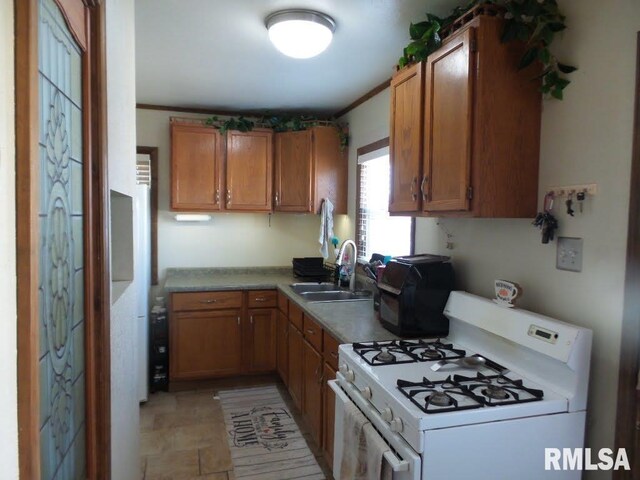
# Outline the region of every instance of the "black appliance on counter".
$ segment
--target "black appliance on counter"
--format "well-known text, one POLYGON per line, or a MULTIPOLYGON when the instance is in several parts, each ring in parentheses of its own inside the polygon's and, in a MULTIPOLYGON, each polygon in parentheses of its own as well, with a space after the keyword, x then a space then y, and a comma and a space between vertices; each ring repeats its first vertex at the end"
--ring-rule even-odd
POLYGON ((450 293, 454 288, 454 273, 449 257, 425 254, 397 257, 388 262, 381 279, 377 284, 380 294, 379 317, 383 326, 390 331, 400 336, 445 337, 449 330, 449 320, 442 314, 450 293))

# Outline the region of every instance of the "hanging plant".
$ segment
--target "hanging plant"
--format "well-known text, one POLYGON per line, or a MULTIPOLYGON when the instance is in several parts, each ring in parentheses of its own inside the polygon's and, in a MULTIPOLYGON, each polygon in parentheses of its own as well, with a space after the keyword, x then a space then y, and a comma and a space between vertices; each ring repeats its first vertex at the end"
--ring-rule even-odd
POLYGON ((441 46, 441 32, 447 28, 461 16, 480 4, 493 4, 504 8, 505 23, 501 42, 519 41, 524 42, 527 47, 518 64, 518 69, 524 69, 535 61, 540 61, 543 67, 541 92, 558 99, 562 99, 564 89, 571 83, 564 75, 574 72, 576 68, 558 61, 549 48, 555 38, 555 34, 566 29, 565 18, 559 10, 556 0, 473 0, 464 6, 456 7, 449 16, 442 18, 427 12, 427 20, 410 25, 409 32, 411 41, 404 49, 403 54, 398 63, 398 68, 402 68, 410 63, 422 61, 441 46))

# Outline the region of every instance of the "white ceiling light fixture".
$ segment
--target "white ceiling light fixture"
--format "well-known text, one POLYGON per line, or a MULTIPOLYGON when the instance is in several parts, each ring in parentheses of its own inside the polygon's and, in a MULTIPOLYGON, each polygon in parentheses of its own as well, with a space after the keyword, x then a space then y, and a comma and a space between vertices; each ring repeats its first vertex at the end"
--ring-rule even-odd
POLYGON ((336 24, 332 18, 322 13, 310 10, 296 9, 290 9, 272 13, 266 18, 265 23, 269 33, 269 38, 279 51, 288 56, 299 59, 310 58, 322 53, 331 43, 336 24))

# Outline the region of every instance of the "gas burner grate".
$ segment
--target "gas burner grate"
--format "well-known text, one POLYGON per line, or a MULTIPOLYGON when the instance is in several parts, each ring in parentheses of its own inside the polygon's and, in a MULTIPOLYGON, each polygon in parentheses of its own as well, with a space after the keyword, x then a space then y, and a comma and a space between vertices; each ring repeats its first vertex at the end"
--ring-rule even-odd
POLYGON ((442 381, 433 382, 425 378, 420 382, 412 382, 401 379, 397 380, 397 387, 409 400, 421 410, 426 413, 442 413, 480 408, 484 406, 484 402, 482 397, 477 395, 466 387, 457 383, 450 375, 446 380, 442 381))
POLYGON ((522 380, 513 380, 503 375, 496 375, 488 376, 478 373, 475 378, 455 374, 442 381, 431 381, 424 377, 419 383, 400 379, 397 380, 397 388, 415 405, 425 413, 441 413, 487 407, 524 403, 542 400, 544 396, 543 391, 523 386, 522 380))
POLYGON ((455 349, 452 344, 447 344, 442 342, 438 339, 433 341, 415 340, 399 340, 375 342, 365 342, 355 343, 352 345, 355 352, 366 362, 372 366, 376 366, 411 363, 433 361, 438 360, 463 358, 466 354, 465 350, 455 349))
POLYGON ((481 395, 486 406, 492 406, 509 405, 543 400, 544 393, 542 390, 525 387, 522 380, 514 380, 504 375, 498 375, 486 376, 478 372, 476 377, 468 377, 460 375, 454 375, 454 381, 463 385, 475 394, 481 394, 481 395))

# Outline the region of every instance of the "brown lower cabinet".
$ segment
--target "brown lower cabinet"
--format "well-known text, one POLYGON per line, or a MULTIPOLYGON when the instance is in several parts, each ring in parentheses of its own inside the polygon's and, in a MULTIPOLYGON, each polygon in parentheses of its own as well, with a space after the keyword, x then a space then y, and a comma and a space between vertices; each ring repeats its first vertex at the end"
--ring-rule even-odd
POLYGON ((186 312, 173 314, 170 323, 170 376, 172 380, 187 380, 229 375, 240 373, 243 367, 242 350, 242 339, 241 310, 220 310, 218 311, 186 312))
POLYGON ((248 371, 251 373, 273 372, 276 368, 276 346, 277 310, 272 308, 265 308, 261 309, 251 309, 248 311, 249 321, 248 336, 249 334, 249 348, 248 371))
POLYGON ((323 397, 324 401, 323 420, 323 452, 326 460, 331 468, 333 463, 334 441, 334 430, 335 408, 335 394, 328 385, 327 382, 336 378, 336 370, 331 367, 328 363, 324 363, 324 368, 323 383, 324 393, 323 397))
POLYGON ((288 373, 289 383, 288 388, 295 405, 301 411, 303 394, 303 370, 302 366, 303 350, 303 337, 301 332, 291 323, 289 323, 288 354, 288 373))
POLYGON ((308 341, 304 339, 303 350, 303 392, 302 413, 308 424, 311 434, 317 445, 322 446, 322 416, 323 404, 322 400, 323 382, 323 366, 322 355, 316 351, 308 341))
POLYGON ((289 358, 288 351, 289 322, 285 313, 278 311, 277 326, 277 371, 284 384, 288 386, 289 382, 288 375, 289 368, 288 367, 289 358))

